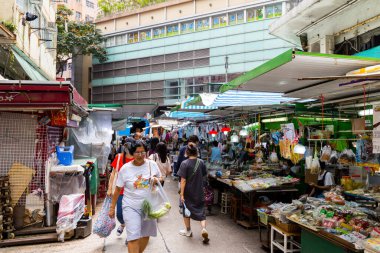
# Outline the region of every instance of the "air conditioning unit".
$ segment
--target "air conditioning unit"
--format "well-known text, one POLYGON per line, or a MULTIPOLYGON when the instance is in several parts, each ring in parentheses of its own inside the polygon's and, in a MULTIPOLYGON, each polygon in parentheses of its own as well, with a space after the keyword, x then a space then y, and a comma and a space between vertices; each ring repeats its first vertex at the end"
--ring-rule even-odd
POLYGON ((55 29, 56 27, 56 23, 54 22, 47 22, 47 26, 48 28, 55 29))
POLYGON ((43 2, 43 0, 31 0, 29 1, 32 5, 33 4, 37 5, 42 6, 43 2))

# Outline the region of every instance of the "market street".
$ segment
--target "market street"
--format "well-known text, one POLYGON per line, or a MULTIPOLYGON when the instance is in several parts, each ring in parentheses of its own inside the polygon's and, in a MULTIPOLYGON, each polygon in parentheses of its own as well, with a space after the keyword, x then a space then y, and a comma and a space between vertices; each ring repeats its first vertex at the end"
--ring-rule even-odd
MULTIPOLYGON (((178 211, 177 200, 177 182, 168 178, 165 187, 172 204, 172 210, 168 215, 160 219, 158 225, 158 236, 151 239, 146 251, 148 253, 192 253, 190 252, 225 253, 239 252, 244 253, 260 253, 265 251, 261 249, 261 245, 259 241, 258 229, 251 230, 247 230, 236 224, 233 221, 228 215, 220 214, 207 217, 209 224, 208 228, 210 236, 210 245, 204 246, 201 240, 199 223, 192 222, 193 238, 182 237, 177 233, 183 226, 181 216, 178 211)), ((2 249, 0 251, 6 253, 30 253, 34 252, 45 253, 50 253, 67 252, 75 250, 75 253, 89 253, 102 252, 103 246, 103 239, 99 238, 96 234, 92 234, 84 239, 73 240, 62 243, 43 244, 26 246, 13 247, 2 249)), ((106 245, 105 252, 128 252, 124 243, 125 237, 125 230, 121 237, 116 237, 116 227, 110 237, 106 239, 106 245)), ((215 205, 213 211, 217 211, 218 207, 215 205)), ((98 209, 102 206, 99 203, 98 209)))

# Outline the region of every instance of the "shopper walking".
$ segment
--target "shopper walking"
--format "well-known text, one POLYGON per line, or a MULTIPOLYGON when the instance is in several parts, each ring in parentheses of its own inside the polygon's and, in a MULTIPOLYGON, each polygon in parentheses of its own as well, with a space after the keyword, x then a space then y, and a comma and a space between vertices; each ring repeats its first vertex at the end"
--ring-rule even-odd
POLYGON ((109 215, 112 219, 115 215, 115 207, 121 190, 124 188, 124 194, 122 202, 123 216, 125 222, 128 242, 128 253, 140 253, 144 251, 149 241, 149 236, 157 236, 157 225, 156 220, 145 220, 142 208, 143 201, 149 196, 151 189, 149 184, 155 184, 159 182, 161 178, 161 174, 157 164, 153 161, 145 159, 147 150, 145 143, 139 141, 134 144, 133 143, 130 151, 134 158, 133 161, 124 165, 119 172, 116 184, 116 188, 112 200, 109 215))
MULTIPOLYGON (((185 145, 180 148, 177 162, 176 167, 174 171, 174 176, 177 176, 177 173, 180 167, 182 162, 187 159, 186 155, 185 155, 187 147, 187 145, 185 145)), ((199 143, 199 139, 198 136, 194 135, 193 135, 189 137, 188 143, 194 143, 196 146, 198 151, 198 155, 201 160, 199 149, 198 147, 199 143)))
POLYGON ((221 150, 220 149, 218 146, 219 146, 219 143, 217 141, 213 141, 212 144, 212 148, 211 148, 209 153, 211 158, 210 159, 211 163, 222 162, 221 150))
MULTIPOLYGON (((108 190, 106 195, 111 196, 115 189, 113 189, 116 184, 117 177, 118 173, 124 164, 128 163, 134 160, 134 158, 130 153, 130 151, 132 143, 127 141, 124 145, 123 151, 124 152, 117 155, 111 164, 111 166, 113 170, 110 177, 108 190)), ((125 227, 125 223, 123 218, 122 203, 122 202, 124 190, 123 188, 120 192, 117 202, 117 208, 116 212, 117 220, 119 221, 120 225, 117 230, 117 235, 120 236, 123 232, 125 227)))
POLYGON ((151 156, 151 155, 156 153, 156 149, 157 145, 159 142, 159 138, 155 137, 153 137, 150 142, 150 148, 148 153, 148 157, 151 156))
POLYGON ((181 201, 184 205, 191 213, 190 217, 186 217, 186 212, 183 212, 184 221, 185 229, 179 231, 180 235, 190 237, 192 236, 191 224, 190 223, 190 218, 197 221, 200 221, 202 229, 201 233, 203 238, 203 243, 208 243, 209 241, 208 233, 206 229, 206 221, 204 193, 203 190, 204 186, 204 182, 203 178, 207 175, 206 167, 203 161, 197 158, 198 156, 198 150, 195 144, 191 143, 190 142, 186 150, 187 160, 183 161, 177 174, 181 177, 181 187, 180 191, 181 201))
POLYGON ((161 183, 163 187, 165 182, 166 177, 170 175, 172 172, 171 166, 170 159, 168 155, 167 145, 165 143, 161 142, 157 144, 156 149, 156 153, 150 155, 149 158, 150 159, 156 162, 160 170, 162 177, 162 181, 161 183))

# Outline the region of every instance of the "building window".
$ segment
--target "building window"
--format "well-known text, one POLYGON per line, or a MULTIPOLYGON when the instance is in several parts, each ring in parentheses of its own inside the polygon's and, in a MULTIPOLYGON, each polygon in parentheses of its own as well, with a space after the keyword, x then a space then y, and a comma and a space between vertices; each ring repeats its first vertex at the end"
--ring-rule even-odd
POLYGON ((259 8, 249 9, 247 11, 247 21, 250 22, 261 20, 264 18, 263 7, 257 7, 259 8))
POLYGON ((140 42, 144 41, 148 41, 152 39, 151 30, 147 30, 145 31, 141 31, 140 34, 140 42))
POLYGON ((180 83, 179 80, 166 80, 165 83, 164 94, 167 99, 180 99, 181 91, 180 83))
POLYGON ((114 37, 110 37, 106 39, 106 47, 111 47, 115 45, 115 41, 114 37))
POLYGON ((201 31, 206 30, 210 28, 209 25, 209 18, 204 18, 206 19, 201 19, 196 21, 196 31, 201 31))
POLYGON ((242 11, 240 12, 234 13, 230 13, 229 16, 229 25, 231 25, 240 24, 244 22, 244 12, 242 11))
POLYGON ((191 22, 182 23, 181 26, 181 33, 187 33, 194 32, 194 22, 191 21, 191 22))
POLYGON ((139 42, 138 41, 138 32, 134 32, 136 33, 129 33, 128 36, 128 43, 130 44, 139 42))
POLYGON ((178 24, 173 25, 167 26, 167 36, 171 36, 178 35, 179 31, 178 28, 178 24))
POLYGON ((86 6, 90 8, 94 8, 94 3, 90 1, 86 0, 86 6))
POLYGON ((88 15, 86 15, 85 18, 85 22, 92 23, 94 20, 94 18, 93 18, 88 15))
POLYGON ((282 3, 281 3, 274 5, 274 17, 278 17, 282 16, 282 3))
POLYGON ((155 28, 153 31, 153 38, 161 38, 165 37, 165 27, 161 27, 159 28, 155 28))
POLYGON ((82 14, 80 12, 76 12, 75 15, 75 19, 77 20, 81 20, 82 14))
POLYGON ((217 16, 213 17, 213 28, 225 27, 227 24, 227 20, 226 15, 220 15, 222 16, 217 16))
POLYGON ((116 46, 126 44, 125 38, 127 37, 124 35, 120 35, 115 37, 116 39, 116 46))

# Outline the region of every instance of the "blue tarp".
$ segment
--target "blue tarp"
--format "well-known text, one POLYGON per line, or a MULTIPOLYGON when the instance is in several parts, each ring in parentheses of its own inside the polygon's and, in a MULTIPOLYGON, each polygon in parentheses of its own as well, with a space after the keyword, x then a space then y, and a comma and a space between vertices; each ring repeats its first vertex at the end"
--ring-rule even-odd
POLYGON ((376 46, 378 47, 375 47, 371 49, 363 51, 359 53, 355 54, 355 56, 367 57, 374 58, 380 58, 380 46, 376 46))

